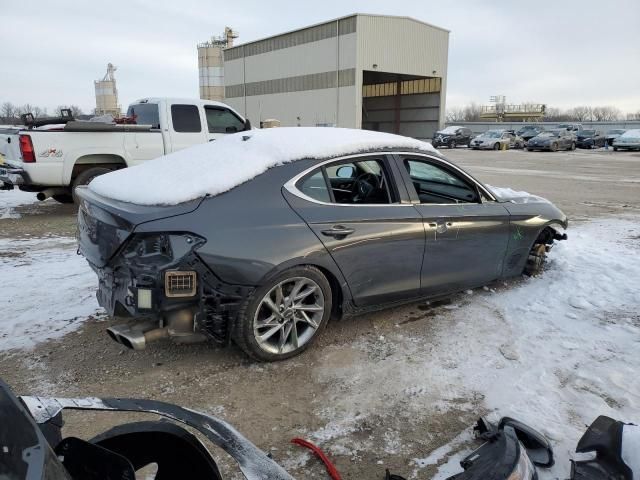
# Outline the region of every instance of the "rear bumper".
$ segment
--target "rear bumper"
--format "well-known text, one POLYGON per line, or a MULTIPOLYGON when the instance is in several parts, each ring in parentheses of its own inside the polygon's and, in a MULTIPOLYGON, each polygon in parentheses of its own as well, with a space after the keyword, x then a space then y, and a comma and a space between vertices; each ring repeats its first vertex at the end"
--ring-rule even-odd
POLYGON ((28 176, 25 171, 21 168, 13 166, 9 164, 2 164, 0 167, 0 189, 12 189, 16 186, 24 185, 24 184, 28 183, 28 176))
POLYGON ((168 315, 179 310, 189 309, 194 312, 194 332, 202 333, 219 342, 227 344, 230 339, 231 328, 236 319, 239 308, 243 300, 253 291, 252 287, 225 284, 218 279, 204 264, 196 254, 191 254, 177 264, 171 267, 170 271, 196 271, 196 292, 194 296, 173 298, 166 297, 164 283, 165 271, 141 271, 130 265, 110 266, 100 268, 90 264, 98 277, 99 283, 96 295, 99 304, 112 316, 131 317, 163 324, 168 315), (151 301, 143 305, 143 298, 151 301))

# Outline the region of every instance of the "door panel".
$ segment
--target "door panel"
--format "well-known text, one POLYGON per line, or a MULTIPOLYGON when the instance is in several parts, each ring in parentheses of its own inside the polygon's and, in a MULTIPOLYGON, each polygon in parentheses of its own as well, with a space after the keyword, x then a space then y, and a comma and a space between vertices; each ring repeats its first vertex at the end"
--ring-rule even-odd
POLYGON ((425 253, 421 278, 421 284, 424 292, 428 295, 461 290, 466 288, 478 286, 501 277, 508 242, 509 226, 509 216, 505 208, 496 202, 489 203, 450 205, 416 205, 424 220, 426 236, 425 253))
POLYGON ((356 305, 365 306, 378 304, 419 295, 420 278, 425 242, 422 218, 413 206, 397 204, 393 205, 347 206, 314 203, 300 198, 284 190, 287 199, 296 212, 302 217, 331 254, 347 281, 356 305), (345 231, 345 235, 339 234, 340 227, 345 231))
POLYGON ((501 204, 491 201, 483 201, 473 180, 438 159, 415 156, 399 156, 397 165, 401 172, 410 195, 416 203, 415 208, 423 218, 426 237, 424 258, 421 276, 421 287, 424 294, 432 295, 461 290, 497 279, 501 276, 508 243, 509 227, 509 213, 501 204))
POLYGON ((201 143, 205 143, 208 139, 205 131, 203 119, 200 110, 196 105, 180 104, 171 104, 168 110, 170 123, 171 152, 174 152, 201 143))

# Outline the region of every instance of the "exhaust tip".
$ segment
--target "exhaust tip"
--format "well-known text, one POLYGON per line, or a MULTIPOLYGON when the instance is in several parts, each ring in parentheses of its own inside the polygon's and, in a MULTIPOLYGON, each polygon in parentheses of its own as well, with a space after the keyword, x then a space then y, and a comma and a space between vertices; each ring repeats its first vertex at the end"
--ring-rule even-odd
POLYGON ((107 329, 107 333, 111 338, 112 340, 118 343, 122 343, 120 337, 110 328, 107 329))
POLYGON ((40 193, 37 193, 36 197, 39 201, 43 201, 47 199, 48 197, 49 196, 42 192, 38 192, 40 193))

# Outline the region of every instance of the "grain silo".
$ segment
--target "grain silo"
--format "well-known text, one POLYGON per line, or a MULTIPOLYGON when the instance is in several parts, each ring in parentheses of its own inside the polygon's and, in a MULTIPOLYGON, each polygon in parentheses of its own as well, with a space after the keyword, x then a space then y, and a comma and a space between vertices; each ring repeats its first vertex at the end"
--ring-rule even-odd
POLYGON ((198 44, 198 58, 199 74, 200 98, 208 100, 221 101, 224 99, 224 66, 222 50, 225 48, 233 46, 233 41, 239 35, 229 27, 225 27, 225 31, 223 37, 212 37, 210 41, 198 44))
POLYGON ((120 106, 118 103, 118 96, 114 74, 114 73, 117 68, 113 64, 109 63, 107 67, 107 72, 103 78, 94 82, 96 99, 96 115, 111 115, 115 117, 120 117, 120 106))

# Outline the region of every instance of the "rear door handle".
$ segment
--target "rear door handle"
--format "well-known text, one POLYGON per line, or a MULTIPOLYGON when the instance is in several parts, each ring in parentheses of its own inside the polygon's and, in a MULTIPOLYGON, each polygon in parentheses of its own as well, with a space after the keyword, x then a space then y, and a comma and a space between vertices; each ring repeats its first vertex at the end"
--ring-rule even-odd
POLYGON ((334 225, 332 228, 320 231, 324 235, 333 237, 337 239, 342 239, 349 235, 355 233, 355 230, 351 228, 347 228, 341 225, 334 225))

